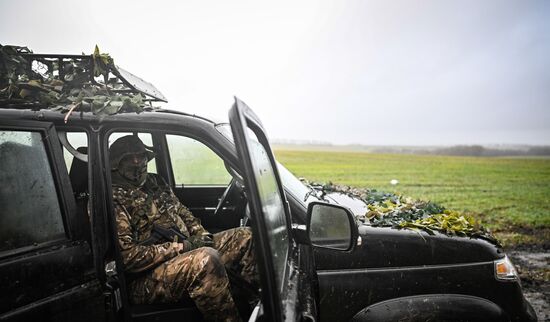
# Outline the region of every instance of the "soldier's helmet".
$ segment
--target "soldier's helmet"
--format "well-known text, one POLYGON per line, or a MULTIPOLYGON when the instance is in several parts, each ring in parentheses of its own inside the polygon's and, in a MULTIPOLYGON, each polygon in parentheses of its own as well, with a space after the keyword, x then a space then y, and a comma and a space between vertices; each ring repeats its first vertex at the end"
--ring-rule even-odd
POLYGON ((147 154, 148 161, 152 160, 155 156, 154 152, 147 148, 137 135, 128 135, 118 139, 110 146, 109 151, 109 155, 111 171, 117 169, 122 158, 128 155, 133 154, 147 154))

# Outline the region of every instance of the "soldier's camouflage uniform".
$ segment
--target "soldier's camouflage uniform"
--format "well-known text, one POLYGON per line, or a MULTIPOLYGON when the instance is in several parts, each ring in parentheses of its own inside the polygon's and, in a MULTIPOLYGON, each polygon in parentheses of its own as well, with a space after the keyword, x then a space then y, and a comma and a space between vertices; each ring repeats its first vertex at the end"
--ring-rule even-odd
POLYGON ((129 291, 131 300, 136 304, 165 302, 177 302, 188 296, 192 298, 199 309, 207 320, 231 321, 240 319, 231 295, 227 270, 238 273, 247 283, 257 287, 258 282, 252 246, 251 231, 247 228, 237 228, 224 231, 213 235, 214 247, 203 247, 179 254, 172 242, 146 246, 139 244, 149 238, 154 223, 166 228, 176 225, 186 237, 208 233, 186 207, 181 204, 168 185, 159 177, 149 173, 143 187, 136 187, 126 182, 113 171, 113 198, 115 205, 119 244, 127 274, 130 278, 129 291))

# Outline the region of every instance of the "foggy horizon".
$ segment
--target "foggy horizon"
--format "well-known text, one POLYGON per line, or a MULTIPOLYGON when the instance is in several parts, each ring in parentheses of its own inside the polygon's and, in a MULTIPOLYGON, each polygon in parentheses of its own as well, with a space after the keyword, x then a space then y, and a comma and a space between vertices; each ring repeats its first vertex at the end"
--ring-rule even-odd
POLYGON ((309 146, 307 145, 316 146, 336 146, 334 147, 343 146, 341 147, 350 146, 379 147, 387 147, 394 148, 398 147, 413 148, 431 148, 465 146, 481 146, 487 148, 494 148, 513 149, 518 148, 541 147, 550 147, 550 144, 528 144, 518 143, 514 144, 506 143, 495 143, 477 144, 479 143, 463 144, 459 143, 455 144, 381 144, 343 143, 333 143, 329 141, 302 140, 296 139, 290 139, 270 138, 270 143, 274 145, 302 145, 309 146))

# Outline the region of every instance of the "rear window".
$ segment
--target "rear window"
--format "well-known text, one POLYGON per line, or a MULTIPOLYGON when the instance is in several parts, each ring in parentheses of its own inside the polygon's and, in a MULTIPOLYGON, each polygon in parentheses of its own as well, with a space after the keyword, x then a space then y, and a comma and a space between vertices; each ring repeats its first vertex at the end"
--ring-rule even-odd
POLYGON ((48 241, 60 239, 65 237, 65 233, 60 206, 49 160, 41 133, 30 131, 12 131, 0 130, 0 194, 0 251, 10 250, 26 246, 34 245, 48 241))

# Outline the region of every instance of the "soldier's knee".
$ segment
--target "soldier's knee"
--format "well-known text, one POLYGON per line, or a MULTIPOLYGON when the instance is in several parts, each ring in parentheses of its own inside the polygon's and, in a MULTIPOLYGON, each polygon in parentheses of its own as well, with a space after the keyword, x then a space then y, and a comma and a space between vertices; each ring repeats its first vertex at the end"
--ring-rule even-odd
POLYGON ((235 235, 237 235, 239 240, 243 240, 248 241, 252 239, 252 232, 250 228, 251 227, 238 227, 240 228, 235 228, 235 235))
POLYGON ((212 273, 218 275, 225 275, 225 270, 223 262, 222 262, 218 252, 216 249, 209 247, 203 247, 195 250, 196 254, 195 259, 197 269, 206 273, 212 273))
POLYGON ((253 237, 252 236, 252 231, 250 227, 240 227, 239 230, 242 231, 245 236, 253 237))
POLYGON ((238 233, 238 238, 239 242, 242 246, 240 247, 247 249, 251 249, 253 244, 252 239, 252 232, 250 228, 248 227, 240 227, 238 233))

